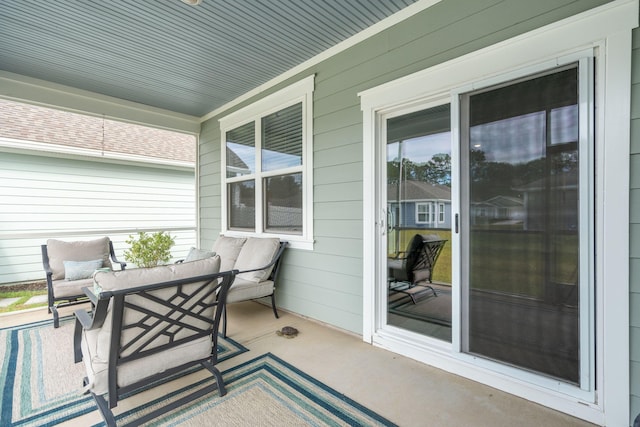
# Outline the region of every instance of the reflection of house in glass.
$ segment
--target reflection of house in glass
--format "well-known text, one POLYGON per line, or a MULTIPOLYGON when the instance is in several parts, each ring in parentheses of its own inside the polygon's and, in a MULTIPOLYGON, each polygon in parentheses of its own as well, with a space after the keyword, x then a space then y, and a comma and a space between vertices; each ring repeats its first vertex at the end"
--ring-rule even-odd
POLYGON ((515 197, 498 195, 484 201, 471 203, 471 219, 472 225, 480 225, 511 226, 524 223, 525 217, 525 207, 522 199, 515 197))
POLYGON ((226 151, 226 161, 227 177, 241 176, 251 173, 251 170, 247 165, 236 153, 236 152, 229 147, 228 143, 226 151))
POLYGON ((497 195, 486 200, 472 203, 470 216, 472 225, 506 226, 529 231, 538 231, 546 229, 559 230, 577 230, 578 192, 577 173, 574 171, 553 175, 549 178, 536 180, 512 189, 520 195, 514 196, 497 195))
MULTIPOLYGON (((298 234, 302 229, 303 208, 302 203, 302 173, 290 173, 289 174, 272 176, 262 179, 263 191, 265 202, 263 214, 265 230, 271 232, 293 233, 298 234)), ((255 229, 255 179, 250 177, 241 181, 231 182, 227 184, 230 218, 229 227, 235 229, 255 229)), ((227 178, 242 177, 254 173, 244 160, 242 155, 243 145, 227 143, 226 163, 227 178), (235 151, 240 150, 240 154, 235 151)), ((263 150, 271 158, 287 159, 279 153, 263 150)))
POLYGON ((277 231, 285 233, 294 233, 299 234, 302 230, 303 218, 302 195, 302 173, 298 173, 279 176, 269 177, 264 180, 266 205, 264 214, 265 218, 265 227, 267 231, 277 231))
POLYGON ((388 183, 387 192, 389 219, 389 228, 396 228, 451 229, 451 190, 448 186, 421 181, 407 180, 400 183, 388 183))
POLYGON ((516 189, 515 190, 522 192, 525 210, 525 214, 523 230, 541 230, 546 229, 555 230, 576 231, 578 226, 577 222, 578 216, 578 178, 577 171, 573 170, 569 172, 556 174, 544 179, 537 180, 516 189))
MULTIPOLYGON (((229 227, 237 229, 253 229, 255 225, 255 189, 253 180, 236 182, 227 184, 227 194, 230 218, 229 227)), ((250 174, 251 170, 235 151, 227 146, 226 153, 226 169, 227 177, 236 177, 250 174)))

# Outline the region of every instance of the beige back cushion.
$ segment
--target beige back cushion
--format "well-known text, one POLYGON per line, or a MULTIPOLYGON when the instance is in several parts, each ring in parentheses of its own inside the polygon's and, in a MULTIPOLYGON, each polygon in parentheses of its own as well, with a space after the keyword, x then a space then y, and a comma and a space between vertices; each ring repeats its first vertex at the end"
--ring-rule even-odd
POLYGON ((47 240, 47 251, 49 259, 49 264, 53 273, 52 280, 59 280, 65 278, 64 261, 87 261, 99 259, 103 259, 103 267, 113 268, 110 261, 109 240, 108 236, 103 238, 87 241, 81 241, 69 242, 52 239, 47 240))
MULTIPOLYGON (((245 243, 239 253, 234 268, 240 271, 250 270, 264 266, 268 264, 272 261, 278 250, 280 241, 278 238, 259 238, 249 237, 245 243)), ((237 274, 239 278, 257 283, 267 279, 274 266, 269 267, 269 268, 252 272, 237 274)))
POLYGON ((104 291, 126 289, 134 287, 193 277, 216 273, 220 271, 220 256, 215 256, 205 259, 187 263, 183 263, 147 268, 140 268, 117 271, 99 271, 94 276, 95 283, 101 287, 104 291))
POLYGON ((212 249, 221 259, 220 271, 228 271, 234 269, 238 256, 247 239, 245 238, 239 238, 223 236, 219 236, 214 244, 212 249))

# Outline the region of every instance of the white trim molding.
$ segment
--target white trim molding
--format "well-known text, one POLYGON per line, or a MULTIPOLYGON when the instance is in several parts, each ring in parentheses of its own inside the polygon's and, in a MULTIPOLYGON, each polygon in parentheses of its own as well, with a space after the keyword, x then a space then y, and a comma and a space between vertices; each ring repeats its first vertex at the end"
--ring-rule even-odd
MULTIPOLYGON (((278 237, 289 242, 291 248, 312 250, 314 245, 313 232, 313 94, 315 87, 315 75, 310 75, 258 101, 219 119, 221 136, 220 140, 221 160, 221 231, 226 235, 233 235, 244 236, 258 234, 267 237, 278 237), (288 173, 301 172, 303 176, 303 197, 302 234, 268 233, 256 224, 257 228, 255 232, 245 232, 228 229, 226 161, 226 132, 237 127, 253 122, 258 123, 261 118, 295 104, 302 104, 303 160, 301 166, 292 168, 279 170, 278 173, 288 173)), ((261 217, 261 206, 256 200, 256 216, 261 217)), ((256 179, 256 193, 261 194, 261 183, 256 179)), ((260 150, 257 146, 256 163, 259 163, 260 150)), ((268 175, 261 172, 255 175, 264 176, 268 175)))
POLYGON ((3 151, 26 154, 35 154, 52 157, 76 158, 78 159, 96 161, 108 161, 114 163, 134 163, 146 166, 167 167, 179 169, 187 169, 194 170, 195 166, 194 162, 190 162, 124 153, 104 151, 103 150, 61 145, 56 144, 0 137, 0 151, 3 151))

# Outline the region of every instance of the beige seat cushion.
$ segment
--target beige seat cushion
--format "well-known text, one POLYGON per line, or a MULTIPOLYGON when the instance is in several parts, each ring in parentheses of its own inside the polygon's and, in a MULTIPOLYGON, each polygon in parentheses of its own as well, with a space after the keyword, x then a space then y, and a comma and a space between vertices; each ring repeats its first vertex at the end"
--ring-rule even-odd
POLYGON ((113 268, 110 260, 109 237, 102 238, 88 241, 81 241, 69 242, 53 239, 47 240, 47 252, 52 273, 52 280, 65 279, 64 261, 89 261, 99 259, 103 259, 103 267, 113 268))
POLYGON ((227 296, 227 303, 231 303, 269 296, 273 293, 274 287, 274 282, 269 280, 262 281, 258 283, 254 281, 248 281, 237 276, 232 286, 229 290, 227 296))
MULTIPOLYGON (((214 257, 187 263, 151 268, 109 272, 98 272, 95 276, 96 283, 104 290, 117 290, 215 273, 220 269, 220 257, 214 257)), ((152 375, 189 362, 206 358, 212 353, 212 342, 210 337, 205 337, 177 347, 124 364, 118 370, 118 386, 125 386, 152 375)), ((111 335, 111 314, 110 309, 103 325, 99 330, 83 331, 82 351, 90 389, 97 394, 103 394, 107 392, 108 383, 107 374, 109 350, 111 335)), ((139 297, 133 295, 126 298, 131 302, 144 304, 149 310, 160 313, 167 308, 146 300, 142 303, 139 297)), ((125 322, 137 321, 142 317, 139 312, 128 310, 125 315, 125 322)), ((155 291, 160 299, 174 293, 172 289, 155 291)), ((163 336, 151 348, 164 344, 163 340, 168 338, 163 336)), ((210 308, 203 316, 212 316, 214 308, 210 308)), ((215 294, 211 294, 209 303, 215 300, 215 294)), ((180 333, 173 338, 180 339, 180 333)), ((137 332, 132 329, 131 336, 137 332)), ((198 284, 188 285, 195 288, 198 284)), ((123 338, 126 342, 127 333, 123 338)))
POLYGON ((220 271, 229 271, 233 269, 236 263, 236 261, 241 250, 247 239, 245 238, 240 238, 223 236, 219 236, 212 249, 221 259, 220 271))
POLYGON ((86 287, 93 287, 93 282, 92 278, 78 280, 70 281, 64 279, 52 281, 52 285, 55 297, 59 298, 83 296, 85 295, 81 288, 86 287))

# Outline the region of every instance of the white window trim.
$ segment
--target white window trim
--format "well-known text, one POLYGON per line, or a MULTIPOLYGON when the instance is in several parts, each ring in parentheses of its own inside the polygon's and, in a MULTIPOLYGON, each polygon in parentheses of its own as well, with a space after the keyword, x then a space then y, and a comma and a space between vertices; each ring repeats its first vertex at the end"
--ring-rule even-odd
POLYGON ((446 210, 445 203, 441 202, 439 202, 438 205, 438 213, 437 211, 438 219, 438 223, 444 223, 447 221, 445 220, 446 210))
MULTIPOLYGON (((289 242, 290 248, 313 250, 313 224, 313 96, 315 75, 311 75, 250 105, 236 111, 220 119, 221 141, 221 228, 223 234, 239 236, 258 235, 265 237, 278 237, 289 242), (261 118, 295 104, 302 102, 303 116, 303 163, 301 169, 303 176, 303 235, 271 233, 258 229, 253 232, 246 232, 228 229, 227 183, 235 180, 226 180, 226 132, 247 123, 254 122, 258 123, 261 118)), ((256 202, 256 212, 257 218, 261 218, 262 205, 256 202)), ((256 191, 261 183, 256 182, 256 191)), ((258 151, 256 162, 260 160, 258 151)), ((256 227, 260 227, 260 223, 256 223, 256 227)))
MULTIPOLYGON (((638 0, 617 0, 602 6, 444 63, 360 93, 363 113, 363 181, 364 187, 363 210, 363 340, 401 353, 451 372, 467 377, 597 424, 608 425, 629 425, 629 419, 629 275, 628 271, 629 249, 629 145, 630 133, 631 29, 638 26, 638 0), (377 284, 385 273, 376 264, 376 243, 381 230, 376 204, 377 192, 375 172, 376 168, 376 141, 382 127, 378 119, 381 113, 397 107, 448 96, 452 89, 467 86, 473 88, 473 82, 493 78, 508 79, 508 73, 548 62, 551 68, 557 58, 586 49, 596 51, 596 98, 598 105, 596 112, 596 217, 598 221, 595 226, 596 254, 596 283, 607 283, 597 288, 595 309, 598 313, 596 327, 597 391, 592 401, 580 399, 502 374, 461 359, 452 353, 452 346, 437 345, 432 342, 416 342, 414 336, 385 335, 378 332, 376 322, 377 284), (617 301, 613 305, 605 306, 603 301, 617 301)), ((460 196, 452 193, 452 212, 458 212, 460 207, 453 204, 460 196)), ((459 257, 459 247, 453 246, 453 258, 459 257)), ((453 281, 459 283, 455 268, 453 281)), ((459 116, 452 108, 452 117, 459 116)), ((458 177, 458 170, 451 173, 458 177)))
POLYGON ((416 202, 416 219, 415 217, 416 224, 431 224, 431 211, 433 207, 433 202, 416 202), (421 221, 419 217, 421 213, 426 214, 427 220, 425 221, 421 221), (427 208, 425 211, 421 212, 418 208, 422 206, 426 206, 427 208))

